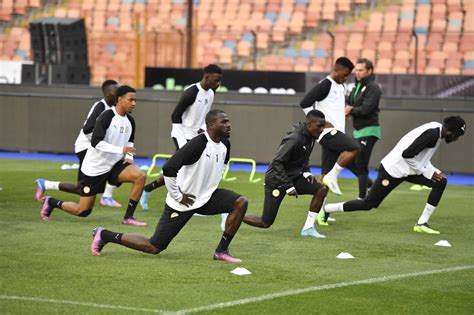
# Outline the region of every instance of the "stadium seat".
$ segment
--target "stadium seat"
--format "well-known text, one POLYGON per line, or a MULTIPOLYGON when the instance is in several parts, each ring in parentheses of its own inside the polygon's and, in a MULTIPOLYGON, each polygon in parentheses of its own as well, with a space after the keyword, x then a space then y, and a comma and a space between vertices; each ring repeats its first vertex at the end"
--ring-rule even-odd
MULTIPOLYGON (((419 40, 418 69, 434 73, 434 66, 440 67, 441 73, 466 73, 471 71, 462 54, 474 51, 474 4, 468 0, 404 0, 386 3, 380 6, 371 6, 370 1, 362 0, 200 0, 195 2, 195 22, 199 30, 196 35, 196 64, 201 65, 211 61, 225 64, 231 67, 254 67, 249 58, 253 53, 254 40, 251 30, 257 33, 255 49, 259 50, 259 68, 318 71, 330 71, 330 58, 346 55, 353 59, 363 56, 371 59, 385 71, 402 73, 414 71, 414 38, 411 31, 416 31, 419 40), (278 62, 267 61, 266 54, 276 53, 287 57, 276 56, 278 62), (443 61, 434 52, 448 53, 450 58, 443 61), (334 40, 325 32, 326 28, 335 36, 334 40)), ((141 25, 147 26, 143 35, 148 41, 142 48, 145 52, 141 62, 164 66, 174 64, 183 65, 180 44, 185 33, 187 7, 185 0, 111 0, 105 1, 83 0, 70 0, 58 5, 50 5, 51 11, 57 17, 84 17, 88 32, 90 67, 128 57, 134 65, 134 44, 127 47, 102 36, 111 32, 116 36, 120 32, 130 37, 131 43, 135 41, 135 18, 139 15, 141 25), (160 43, 157 57, 154 46, 156 41, 160 43), (173 58, 171 52, 180 52, 180 58, 173 58)), ((4 59, 30 59, 29 38, 22 35, 13 40, 11 33, 5 32, 1 44, 0 57, 4 59)), ((10 22, 13 16, 26 14, 41 7, 41 0, 3 0, 0 6, 0 23, 10 22)), ((95 71, 94 79, 105 71, 95 71)), ((131 75, 123 73, 124 78, 131 75)), ((127 71, 118 67, 118 71, 127 71)))

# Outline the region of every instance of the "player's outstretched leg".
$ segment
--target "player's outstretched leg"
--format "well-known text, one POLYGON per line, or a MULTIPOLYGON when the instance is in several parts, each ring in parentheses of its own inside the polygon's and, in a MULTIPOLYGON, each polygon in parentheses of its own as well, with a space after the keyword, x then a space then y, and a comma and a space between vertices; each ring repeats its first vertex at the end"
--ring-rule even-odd
POLYGON ((154 190, 164 185, 165 184, 163 176, 159 176, 156 180, 144 186, 144 189, 142 195, 140 199, 140 204, 143 210, 147 211, 149 208, 148 201, 150 193, 154 190))
POLYGON ((113 193, 114 191, 117 187, 108 183, 107 182, 105 189, 105 190, 101 198, 100 202, 102 206, 106 206, 116 208, 120 208, 121 206, 121 204, 117 202, 117 201, 113 199, 113 193))

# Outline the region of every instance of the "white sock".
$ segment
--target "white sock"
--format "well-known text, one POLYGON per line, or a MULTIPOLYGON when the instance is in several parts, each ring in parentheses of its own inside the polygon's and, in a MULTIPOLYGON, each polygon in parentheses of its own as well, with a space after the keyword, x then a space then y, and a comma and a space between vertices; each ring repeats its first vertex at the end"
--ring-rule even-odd
POLYGON ((308 213, 306 221, 304 225, 303 230, 314 227, 314 223, 316 218, 317 218, 318 213, 314 212, 308 211, 308 213))
POLYGON ((229 214, 227 213, 221 213, 221 226, 225 227, 227 218, 229 214))
POLYGON ((116 187, 116 186, 111 185, 108 183, 107 182, 105 189, 104 194, 103 192, 103 197, 112 197, 114 191, 116 187))
POLYGON ((343 208, 344 202, 340 202, 342 203, 336 203, 328 204, 324 206, 324 211, 328 213, 337 212, 343 212, 344 210, 343 208))
POLYGON ((338 163, 335 163, 335 164, 331 170, 326 176, 330 176, 328 177, 333 178, 337 179, 337 178, 340 173, 344 168, 345 167, 341 167, 338 163))
POLYGON ((435 210, 437 208, 427 203, 419 219, 418 220, 417 224, 422 224, 427 223, 430 217, 433 213, 435 210))
POLYGON ((51 181, 45 180, 44 184, 45 186, 45 190, 59 190, 59 186, 60 182, 58 181, 51 181))

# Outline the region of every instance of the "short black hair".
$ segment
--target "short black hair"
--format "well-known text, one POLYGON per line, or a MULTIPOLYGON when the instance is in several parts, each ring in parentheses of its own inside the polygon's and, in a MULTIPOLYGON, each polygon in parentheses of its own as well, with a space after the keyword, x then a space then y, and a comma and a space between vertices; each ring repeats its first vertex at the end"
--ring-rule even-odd
POLYGON ((136 93, 136 90, 133 88, 127 85, 121 85, 123 86, 119 86, 116 92, 116 104, 118 101, 119 97, 120 97, 130 92, 136 93))
POLYGON ((366 69, 368 70, 372 69, 372 70, 374 69, 373 62, 371 60, 364 58, 359 58, 356 63, 361 63, 365 64, 366 69))
POLYGON ((113 85, 117 85, 118 83, 117 81, 113 80, 106 80, 102 83, 102 87, 101 88, 104 93, 105 93, 105 89, 109 86, 113 85))
POLYGON ((212 73, 222 74, 222 69, 217 65, 213 64, 209 64, 202 70, 204 70, 204 74, 214 74, 212 73))
POLYGON ((206 114, 205 121, 207 126, 208 125, 213 121, 214 121, 219 114, 226 114, 225 112, 219 109, 214 109, 210 111, 206 114))
POLYGON ((354 68, 354 64, 346 57, 341 57, 336 60, 335 64, 338 65, 342 66, 350 70, 351 72, 354 68))
POLYGON ((319 110, 314 109, 310 111, 306 114, 306 118, 314 117, 318 117, 319 118, 325 119, 325 117, 324 113, 319 110))
POLYGON ((449 117, 448 117, 443 120, 443 124, 446 129, 452 132, 458 136, 460 136, 464 135, 466 128, 466 124, 463 118, 459 116, 451 116, 449 117))

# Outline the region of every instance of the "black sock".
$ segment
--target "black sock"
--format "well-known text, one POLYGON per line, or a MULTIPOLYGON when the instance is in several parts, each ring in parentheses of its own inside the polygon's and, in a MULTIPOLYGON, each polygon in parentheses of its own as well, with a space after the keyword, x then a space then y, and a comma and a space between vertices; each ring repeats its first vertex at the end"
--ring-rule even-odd
POLYGON ((123 235, 123 233, 118 233, 106 230, 103 230, 101 233, 101 237, 104 241, 109 242, 115 243, 117 244, 121 244, 121 240, 123 235))
POLYGON ((222 235, 220 242, 217 248, 216 247, 216 252, 222 252, 227 250, 230 243, 232 241, 233 235, 227 234, 229 233, 224 232, 222 235))
POLYGON ((156 180, 152 182, 146 185, 145 184, 144 191, 149 192, 150 192, 158 188, 158 183, 156 180))
POLYGON ((62 208, 63 201, 50 197, 48 201, 48 205, 53 208, 58 208, 62 209, 61 206, 62 208))
POLYGON ((129 219, 127 218, 133 217, 133 215, 137 206, 138 202, 139 201, 137 201, 130 199, 128 203, 128 204, 124 218, 125 219, 129 219))

